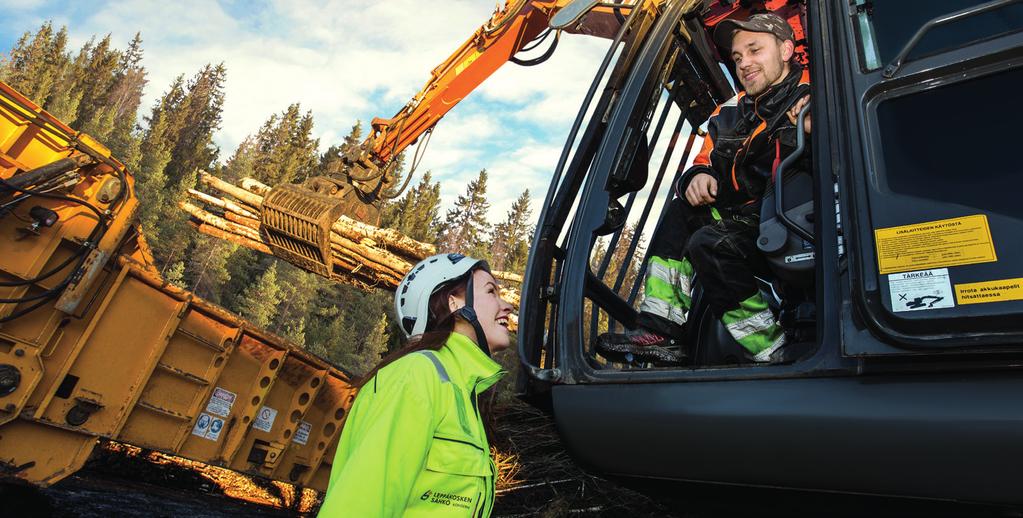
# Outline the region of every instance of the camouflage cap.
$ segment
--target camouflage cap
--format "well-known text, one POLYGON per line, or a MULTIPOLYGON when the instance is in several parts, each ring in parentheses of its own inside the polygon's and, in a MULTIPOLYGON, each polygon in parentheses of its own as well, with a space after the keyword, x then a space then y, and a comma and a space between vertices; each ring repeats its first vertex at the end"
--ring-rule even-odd
POLYGON ((794 32, 791 26, 782 18, 775 13, 753 14, 748 20, 742 21, 731 19, 727 19, 719 23, 715 28, 713 38, 718 47, 726 52, 730 52, 734 31, 742 30, 752 32, 770 33, 782 40, 794 40, 794 32))

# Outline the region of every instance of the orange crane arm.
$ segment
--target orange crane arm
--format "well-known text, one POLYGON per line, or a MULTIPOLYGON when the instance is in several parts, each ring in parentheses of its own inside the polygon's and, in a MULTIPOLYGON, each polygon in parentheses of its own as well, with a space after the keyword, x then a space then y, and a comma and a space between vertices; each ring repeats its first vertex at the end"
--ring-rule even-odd
MULTIPOLYGON (((350 172, 357 176, 387 168, 391 160, 433 127, 450 110, 499 68, 532 43, 548 29, 551 18, 560 10, 570 4, 573 0, 506 0, 504 7, 497 9, 489 21, 478 29, 452 54, 432 71, 430 78, 421 90, 394 116, 388 119, 374 118, 371 124, 371 132, 354 155, 345 156, 350 172)), ((634 5, 647 5, 653 3, 648 0, 635 0, 634 4, 615 7, 598 4, 567 31, 608 38, 612 38, 620 25, 619 16, 627 16, 634 5)))

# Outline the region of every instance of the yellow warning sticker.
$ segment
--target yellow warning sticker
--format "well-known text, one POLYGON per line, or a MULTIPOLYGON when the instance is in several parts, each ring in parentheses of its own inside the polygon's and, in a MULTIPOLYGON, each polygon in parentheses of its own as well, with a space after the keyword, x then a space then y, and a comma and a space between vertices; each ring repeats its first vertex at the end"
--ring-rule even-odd
POLYGON ((956 294, 959 304, 969 304, 1023 300, 1023 278, 1001 280, 962 284, 955 284, 956 294))
POLYGON ((996 255, 986 215, 976 215, 875 230, 875 236, 880 273, 883 274, 998 261, 996 255))

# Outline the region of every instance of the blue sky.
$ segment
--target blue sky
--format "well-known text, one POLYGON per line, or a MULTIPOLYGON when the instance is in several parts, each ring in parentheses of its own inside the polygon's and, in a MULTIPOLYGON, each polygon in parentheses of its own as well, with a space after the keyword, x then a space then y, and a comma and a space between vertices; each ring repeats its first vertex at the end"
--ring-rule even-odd
MULTIPOLYGON (((147 110, 177 74, 193 75, 205 62, 224 62, 228 70, 223 128, 216 136, 223 160, 228 158, 242 139, 273 114, 296 102, 314 113, 322 150, 341 139, 356 120, 362 120, 365 128, 373 117, 390 117, 418 91, 434 68, 492 15, 496 0, 397 0, 369 1, 275 0, 177 1, 112 0, 95 2, 0 0, 5 16, 0 23, 0 52, 6 52, 23 32, 36 29, 45 19, 69 28, 72 49, 78 47, 92 36, 110 34, 116 47, 123 48, 136 32, 141 31, 150 83, 145 93, 144 106, 147 110)), ((490 171, 491 222, 501 220, 516 197, 528 187, 537 208, 542 198, 573 118, 608 44, 603 40, 566 34, 551 60, 537 67, 504 66, 440 122, 417 174, 430 170, 442 184, 442 202, 446 209, 482 167, 490 171)))

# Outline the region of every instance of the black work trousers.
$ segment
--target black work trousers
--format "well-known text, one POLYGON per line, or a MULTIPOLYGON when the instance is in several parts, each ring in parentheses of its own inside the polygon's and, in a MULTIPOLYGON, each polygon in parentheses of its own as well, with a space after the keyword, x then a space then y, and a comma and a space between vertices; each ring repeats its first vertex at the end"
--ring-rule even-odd
POLYGON ((759 234, 759 218, 744 215, 745 211, 736 211, 717 209, 722 219, 716 219, 708 206, 693 207, 683 198, 676 197, 670 201, 665 216, 651 240, 649 254, 669 259, 681 260, 684 256, 689 258, 707 300, 714 315, 720 318, 725 312, 738 308, 741 302, 760 292, 756 276, 765 276, 770 271, 766 261, 755 245, 759 234))

